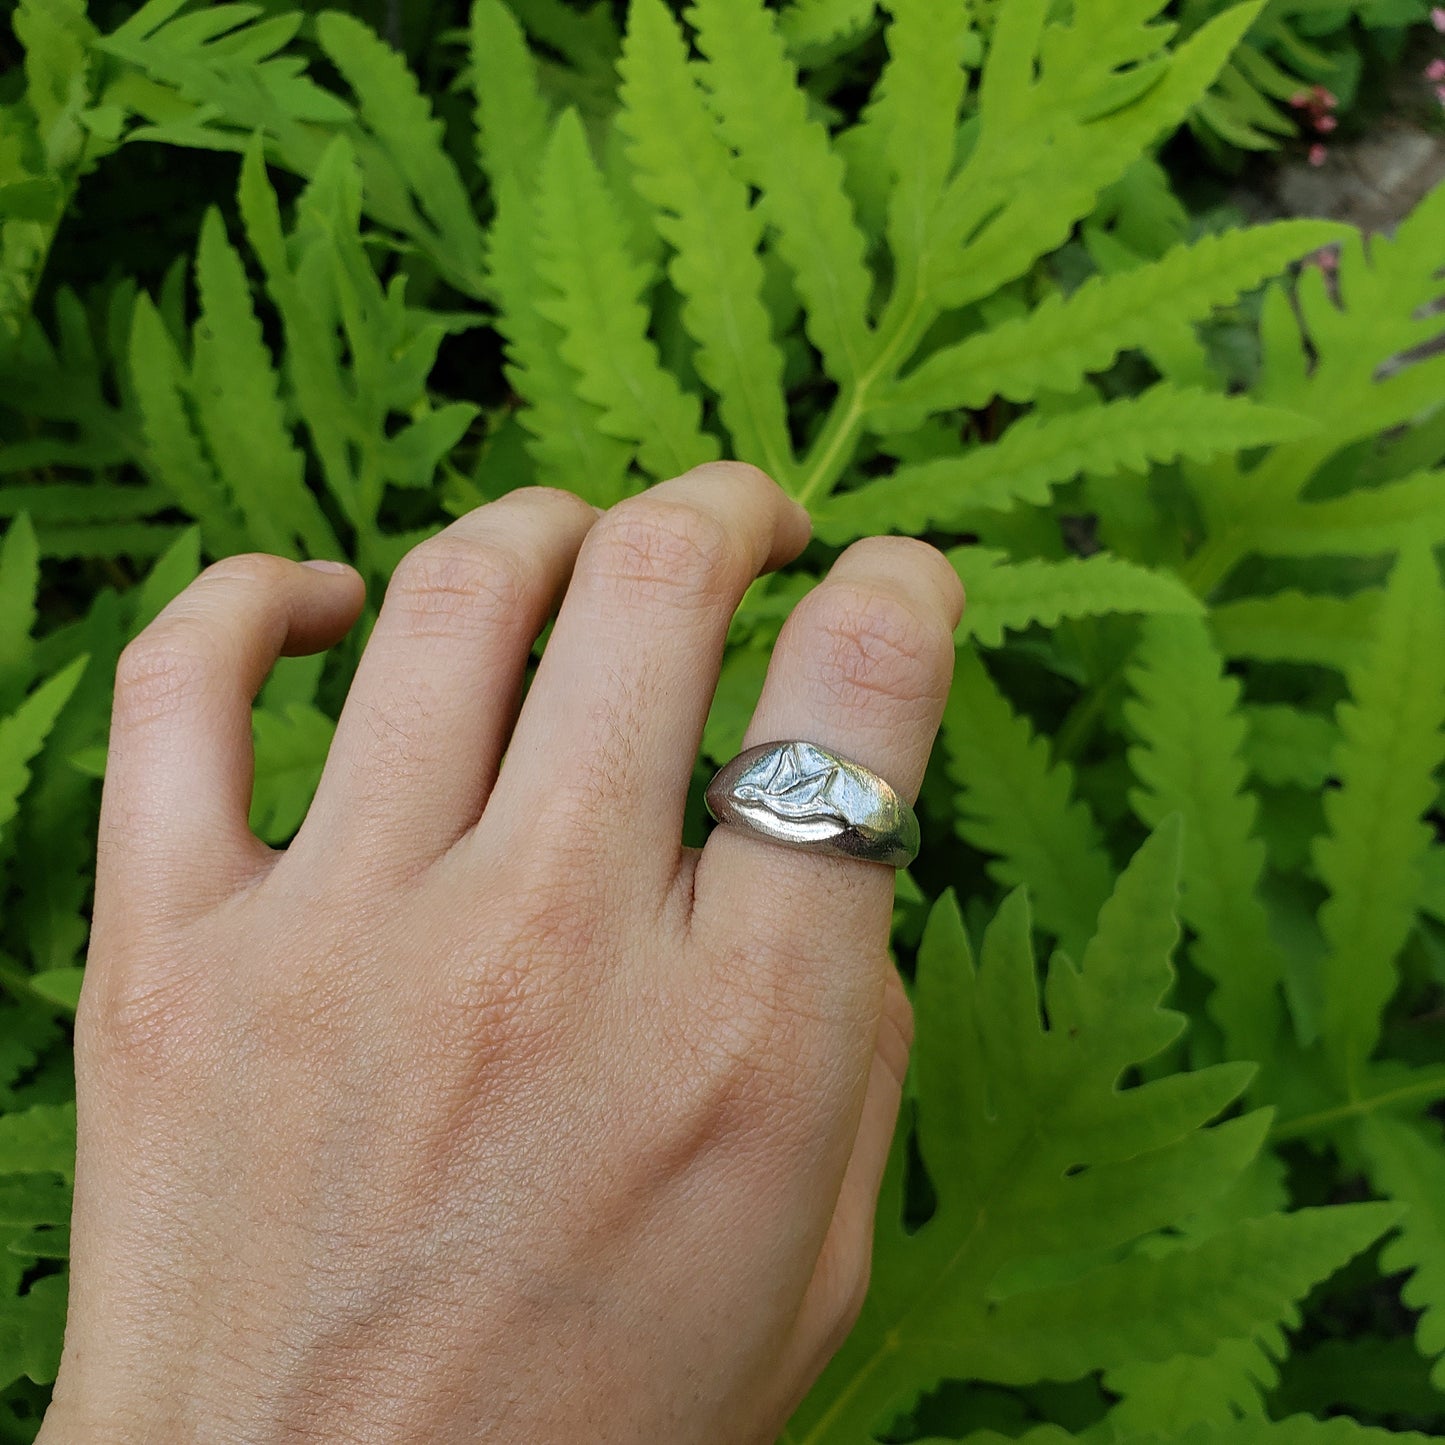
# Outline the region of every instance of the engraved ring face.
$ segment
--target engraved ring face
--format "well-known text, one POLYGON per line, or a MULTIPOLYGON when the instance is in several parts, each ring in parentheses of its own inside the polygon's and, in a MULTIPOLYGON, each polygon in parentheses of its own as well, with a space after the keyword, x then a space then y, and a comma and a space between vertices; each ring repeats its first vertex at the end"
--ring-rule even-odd
POLYGON ((745 828, 773 841, 808 850, 904 867, 918 854, 919 830, 914 811, 883 779, 866 768, 810 742, 797 740, 769 743, 743 751, 717 773, 704 795, 709 812, 721 824, 745 828))

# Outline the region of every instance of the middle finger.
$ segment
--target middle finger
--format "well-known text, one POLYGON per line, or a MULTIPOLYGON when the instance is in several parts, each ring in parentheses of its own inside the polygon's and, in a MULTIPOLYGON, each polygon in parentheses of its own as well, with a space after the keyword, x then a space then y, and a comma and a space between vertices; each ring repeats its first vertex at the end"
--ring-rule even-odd
POLYGON ((708 708, 716 686, 727 629, 745 590, 760 572, 790 561, 805 545, 811 528, 807 513, 756 467, 711 462, 616 506, 593 527, 582 549, 555 627, 518 722, 481 831, 504 842, 562 827, 591 847, 612 839, 626 852, 629 867, 647 873, 650 859, 665 882, 678 869, 686 794, 708 708))

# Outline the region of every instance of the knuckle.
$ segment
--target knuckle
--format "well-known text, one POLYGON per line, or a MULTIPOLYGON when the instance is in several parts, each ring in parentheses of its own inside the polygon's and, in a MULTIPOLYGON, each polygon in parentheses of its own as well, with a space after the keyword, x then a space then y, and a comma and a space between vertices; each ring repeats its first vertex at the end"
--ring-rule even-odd
POLYGON ((646 497, 620 504, 594 527, 586 552, 588 569, 602 581, 638 601, 699 599, 710 602, 728 587, 738 568, 738 544, 731 530, 716 516, 686 502, 646 497))
POLYGON ((564 488, 546 485, 535 485, 517 489, 504 499, 540 503, 560 511, 572 512, 580 519, 590 522, 596 518, 596 512, 592 505, 575 493, 564 488))
POLYGON ((942 620, 895 594, 836 581, 822 585, 799 607, 818 642, 806 650, 813 679, 837 705, 850 709, 865 708, 882 698, 905 703, 939 703, 946 697, 952 664, 953 636, 942 620))
POLYGON ((467 635, 515 620, 525 609, 530 583, 529 569, 521 555, 496 540, 480 541, 465 545, 439 538, 420 544, 404 557, 395 570, 387 593, 387 607, 398 614, 409 634, 453 636, 459 632, 467 635))
POLYGON ((142 724, 169 715, 208 686, 216 643, 206 628, 191 618, 177 617, 153 624, 124 648, 118 659, 115 676, 115 709, 119 723, 142 724))
POLYGON ((202 571, 196 583, 203 586, 219 582, 238 582, 268 587, 278 585, 288 579, 295 564, 277 556, 265 553, 254 552, 236 554, 216 561, 202 571))
POLYGON ((91 969, 76 1014, 75 1045, 80 1067, 94 1069, 98 1078, 121 1083, 131 1079, 153 1085, 182 1077, 189 1062, 203 1049, 207 1033, 197 1006, 196 989, 176 976, 121 965, 91 969))

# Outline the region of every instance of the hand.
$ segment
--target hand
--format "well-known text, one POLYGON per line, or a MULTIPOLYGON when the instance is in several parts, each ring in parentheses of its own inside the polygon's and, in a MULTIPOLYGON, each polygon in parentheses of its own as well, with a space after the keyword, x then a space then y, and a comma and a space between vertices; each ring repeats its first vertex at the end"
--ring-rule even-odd
MULTIPOLYGON (((808 538, 807 516, 756 469, 716 463, 659 486, 603 515, 560 491, 524 489, 471 513, 413 551, 399 566, 344 709, 314 805, 290 849, 274 853, 249 833, 250 701, 278 655, 312 652, 338 641, 360 612, 361 579, 264 556, 236 556, 210 567, 122 656, 103 808, 93 943, 76 1025, 79 1132, 69 1324, 44 1442, 707 1442, 770 1441, 851 1325, 866 1287, 873 1213, 907 1056, 910 1012, 886 953, 893 874, 877 864, 813 856, 720 828, 700 852, 680 847, 684 801, 730 618, 754 575, 794 558, 808 538), (529 648, 565 590, 558 619, 524 708, 517 710, 529 648)), ((848 549, 784 627, 747 743, 803 736, 855 758, 914 796, 947 693, 962 589, 937 551, 907 539, 872 539, 848 549)))

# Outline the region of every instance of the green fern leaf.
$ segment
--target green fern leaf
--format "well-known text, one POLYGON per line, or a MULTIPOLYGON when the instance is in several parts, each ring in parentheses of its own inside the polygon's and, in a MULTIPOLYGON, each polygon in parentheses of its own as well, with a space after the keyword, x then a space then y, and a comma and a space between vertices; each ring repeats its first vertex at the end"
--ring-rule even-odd
POLYGON ((292 702, 279 712, 262 707, 253 710, 253 733, 256 759, 250 825, 265 842, 279 844, 287 841, 301 824, 322 773, 335 727, 333 720, 313 707, 292 702))
POLYGON ((1357 490, 1330 500, 1297 504, 1282 510, 1277 517, 1263 517, 1250 533, 1249 547, 1264 556, 1358 556, 1394 551, 1416 540, 1436 544, 1445 541, 1445 471, 1425 471, 1379 487, 1357 490))
POLYGON ((1346 228, 1322 221, 1288 221, 1269 226, 1226 232, 1176 247, 1159 261, 1110 276, 1095 276, 1068 296, 1055 291, 1030 312, 936 352, 882 395, 868 422, 880 432, 911 430, 930 414, 960 408, 980 408, 996 395, 1017 403, 1032 400, 1047 390, 1065 395, 1078 389, 1090 373, 1106 370, 1122 352, 1144 346, 1163 329, 1205 319, 1213 310, 1262 283, 1296 258, 1340 238, 1346 228))
POLYGON ((957 147, 958 117, 968 77, 963 58, 971 35, 968 0, 888 0, 891 19, 886 34, 889 56, 865 119, 865 126, 880 133, 880 148, 892 180, 887 203, 886 235, 898 274, 894 290, 907 290, 934 244, 938 204, 953 169, 957 147))
POLYGON ((596 3, 582 13, 562 0, 507 0, 528 33, 559 55, 578 71, 602 84, 611 80, 618 47, 618 37, 610 6, 596 3))
POLYGON ((68 1278, 63 1272, 38 1278, 24 1294, 0 1299, 0 1384, 9 1385, 23 1376, 37 1384, 48 1384, 55 1379, 59 1366, 67 1307, 68 1278))
MULTIPOLYGON (((35 1257, 65 1257, 63 1245, 75 1159, 75 1104, 40 1104, 0 1117, 0 1231, 5 1235, 9 1253, 35 1257)), ((42 1384, 52 1381, 58 1368, 64 1329, 68 1281, 64 1272, 38 1278, 27 1292, 0 1299, 0 1387, 23 1377, 42 1384)))
POLYGON ((1360 1140, 1375 1189, 1407 1207, 1396 1236, 1386 1245, 1381 1256, 1381 1271, 1388 1274, 1413 1271, 1401 1294, 1407 1308, 1420 1311, 1414 1339, 1422 1356, 1433 1362, 1431 1378, 1437 1390, 1445 1394, 1445 1147, 1437 1123, 1426 1126, 1376 1113, 1362 1121, 1360 1140))
POLYGON ((578 374, 579 393, 601 409, 601 425, 608 434, 636 444, 641 466, 655 479, 674 476, 718 456, 717 442, 700 431, 700 406, 662 366, 654 344, 647 338, 648 315, 641 299, 648 285, 647 271, 629 255, 623 220, 589 151, 577 112, 569 110, 559 119, 543 165, 538 202, 540 228, 537 238, 539 274, 553 291, 540 302, 540 312, 562 330, 561 353, 578 374))
POLYGON ((1027 886, 1039 923, 1059 937, 1065 950, 1077 955, 1095 927, 1098 912, 1113 886, 1113 873, 1098 827, 1087 805, 1073 796, 1073 776, 1067 764, 1051 764, 1048 739, 1036 736, 1026 718, 1015 713, 971 649, 960 649, 941 733, 948 774, 959 787, 955 825, 960 837, 990 856, 989 873, 1005 887, 1027 886))
POLYGON ((778 16, 779 28, 793 53, 804 57, 842 41, 851 41, 873 21, 876 7, 875 0, 792 0, 778 16))
POLYGON ((1201 613, 1202 605, 1173 574, 1157 572, 1106 554, 1055 562, 1035 560, 1008 563, 1004 553, 963 546, 946 554, 968 588, 968 606, 959 632, 986 647, 1000 646, 1005 632, 1037 624, 1053 626, 1063 618, 1077 618, 1122 613, 1201 613))
MULTIPOLYGON (((1334 1407, 1343 1407, 1353 1414, 1400 1415, 1428 1418, 1439 1412, 1440 1396, 1429 1383, 1427 1368, 1408 1336, 1386 1338, 1361 1334, 1351 1339, 1332 1338, 1292 1352, 1282 1385, 1272 1397, 1271 1405, 1280 1416, 1304 1413, 1319 1414, 1334 1407)), ((1390 1434, 1390 1442, 1402 1437, 1390 1434)))
POLYGON ((303 456, 294 445, 279 394, 278 379, 255 312, 242 259, 229 240, 219 211, 209 210, 202 227, 195 271, 202 309, 193 336, 192 395, 213 464, 244 518, 251 537, 265 549, 287 555, 336 556, 343 552, 305 479, 303 456))
MULTIPOLYGON (((1107 11, 1091 10, 1073 28, 1066 56, 1059 31, 1043 32, 1053 41, 1055 61, 1042 84, 1033 84, 1036 53, 1042 42, 1043 6, 1009 6, 1002 13, 983 77, 980 110, 987 123, 973 157, 951 182, 943 200, 938 232, 966 244, 940 249, 924 274, 927 288, 943 307, 960 307, 989 294, 1025 273, 1039 257, 1065 243, 1074 225, 1093 210, 1102 191, 1125 173, 1160 135, 1178 125, 1216 76, 1261 7, 1258 3, 1235 6, 1207 23, 1169 57, 1116 74, 1115 67, 1155 54, 1162 34, 1157 27, 1142 27, 1136 10, 1118 6, 1112 44, 1105 43, 1107 11)), ((1159 7, 1139 7, 1148 16, 1159 7)))
POLYGON ((1261 407, 1247 400, 1161 383, 1141 395, 1052 416, 1030 415, 1013 424, 993 446, 976 448, 960 456, 901 466, 890 476, 830 499, 814 517, 820 537, 835 543, 880 530, 913 533, 957 527, 969 514, 980 510, 1007 509, 1022 501, 1044 504, 1053 487, 1086 471, 1108 474, 1128 470, 1144 472, 1150 463, 1209 456, 1298 437, 1312 429, 1312 423, 1297 414, 1261 407))
POLYGON ((938 1202, 928 1222, 910 1231, 895 1206, 901 1196, 895 1172, 878 1219, 875 1287, 853 1332, 789 1427, 795 1445, 864 1440, 940 1377, 1011 1382, 1076 1378, 1094 1369, 1209 1350, 1281 1318, 1307 1289, 1375 1239, 1397 1213, 1389 1206, 1368 1205, 1267 1216, 1161 1256, 1137 1249, 1109 1260, 1107 1256, 1218 1195, 1245 1167, 1261 1134, 1260 1115, 1207 1131, 1200 1127, 1243 1087, 1248 1071, 1231 1065, 1118 1090, 1120 1074, 1169 1045, 1183 1021, 1158 1006, 1171 981, 1168 957, 1178 933, 1169 909, 1178 865, 1178 829, 1171 825, 1149 840, 1122 876, 1079 967, 1056 955, 1040 997, 1027 906, 1017 893, 1006 902, 985 937, 981 962, 975 966, 958 911, 948 896, 934 909, 918 954, 918 1149, 938 1202), (1018 1270, 1054 1258, 1039 1287, 1018 1270))
POLYGON ((698 0, 688 12, 707 62, 702 74, 718 112, 723 134, 737 152, 745 178, 760 189, 763 213, 776 231, 776 247, 790 269, 806 311, 805 326, 829 376, 843 386, 858 380, 870 358, 868 307, 872 281, 865 263, 866 244, 845 191, 843 166, 821 124, 808 115, 807 101, 774 20, 760 0, 698 0))
MULTIPOLYGON (((1110 1434, 1100 1438, 1107 1445, 1427 1445, 1430 1438, 1422 1435, 1368 1427, 1346 1417, 1321 1421, 1305 1415, 1281 1421, 1247 1419, 1226 1423, 1204 1423, 1170 1434, 1110 1434)), ((1047 1426, 1016 1436, 1005 1437, 989 1430, 967 1435, 965 1445, 1067 1445, 1081 1438, 1047 1426)), ((939 1441, 929 1441, 918 1445, 945 1445, 939 1441)))
POLYGON ((1419 866, 1433 835, 1420 816, 1435 800, 1434 771, 1445 758, 1445 601, 1431 550, 1413 546, 1401 552, 1381 604, 1376 642, 1350 674, 1351 701, 1338 709, 1341 740, 1334 763, 1341 786, 1324 797, 1328 833, 1316 843, 1313 861, 1331 895, 1320 910, 1319 925, 1328 947, 1322 974, 1324 997, 1322 1037, 1331 1060, 1351 1089, 1377 1041, 1383 1012, 1396 987, 1396 958, 1414 922, 1420 889, 1419 866))
POLYGON ((127 594, 127 601, 134 604, 130 619, 129 636, 133 637, 149 625, 166 605, 198 576, 201 560, 201 534, 198 526, 186 530, 155 562, 140 585, 127 594))
POLYGON ((1247 727, 1244 754, 1251 775, 1266 785, 1302 787, 1314 791, 1322 789, 1330 775, 1332 756, 1340 737, 1332 719, 1285 705, 1255 705, 1242 708, 1247 727))
POLYGON ((991 1314, 980 1348, 985 1378, 1022 1383, 1039 1378, 1070 1379, 1121 1359, 1165 1361, 1178 1353, 1201 1353, 1278 1318, 1315 1285, 1368 1248, 1399 1215, 1392 1205, 1366 1204, 1302 1210, 1244 1222, 1235 1230, 1156 1259, 1138 1253, 1122 1263, 1070 1283, 1001 1302, 991 1314), (1180 1314, 1176 1301, 1189 1300, 1189 1310, 1180 1314))
POLYGON ((655 208, 657 229, 674 251, 667 271, 683 299, 682 322, 698 346, 694 360, 698 373, 717 395, 720 416, 733 441, 732 455, 759 465, 790 491, 796 482, 782 383, 783 362, 762 297, 766 278, 758 251, 762 230, 761 214, 752 207, 690 69, 684 37, 660 0, 634 0, 622 63, 622 103, 618 123, 627 136, 638 189, 655 208))
POLYGON ((31 636, 37 619, 36 601, 39 587, 39 550, 34 528, 28 515, 22 511, 6 530, 0 549, 0 712, 8 712, 23 694, 33 675, 34 644, 31 636))
POLYGON ((1195 1424, 1229 1425, 1240 1419, 1266 1419, 1262 1392, 1271 1389, 1278 1379, 1277 1365, 1257 1339, 1228 1340, 1208 1355, 1182 1355, 1161 1363, 1128 1365, 1105 1375, 1105 1388, 1121 1397, 1121 1403, 1110 1412, 1109 1423, 1118 1437, 1125 1438, 1168 1432, 1172 1434, 1195 1424))
POLYGON ((1149 618, 1143 625, 1130 681, 1136 696, 1125 707, 1125 719, 1141 743, 1128 751, 1130 765, 1141 786, 1129 795, 1136 814, 1151 827, 1177 812, 1185 824, 1182 916, 1193 932, 1192 961, 1215 985, 1208 1006, 1223 1032, 1229 1056, 1263 1062, 1273 1059, 1280 1014, 1281 953, 1273 939, 1259 892, 1265 869, 1265 848, 1256 834, 1258 804, 1246 790, 1245 721, 1238 708, 1239 684, 1225 675, 1204 623, 1195 617, 1149 618))
POLYGON ((489 235, 489 288, 501 304, 495 325, 507 344, 507 376, 516 393, 528 403, 518 418, 532 436, 527 447, 538 468, 538 481, 573 490, 595 505, 609 506, 627 490, 626 474, 634 449, 600 430, 601 410, 581 396, 576 372, 561 355, 562 329, 541 314, 542 300, 552 294, 539 275, 536 241, 539 222, 533 198, 520 184, 503 178, 496 186, 496 211, 489 235))
POLYGON ((59 715, 73 693, 87 664, 86 657, 80 657, 41 684, 12 712, 0 720, 0 839, 19 811, 20 800, 31 780, 30 764, 40 751, 59 715))
POLYGON ((316 20, 317 41, 356 95, 361 116, 377 137, 435 230, 434 253, 460 288, 472 295, 483 294, 483 234, 462 181, 444 146, 443 130, 401 56, 358 20, 335 11, 325 11, 316 20))
POLYGON ((1349 597, 1307 593, 1287 588, 1270 595, 1217 605, 1211 613, 1211 625, 1221 652, 1227 657, 1269 662, 1312 663, 1341 670, 1349 669, 1374 638, 1380 593, 1370 588, 1349 597))
POLYGON ((550 109, 541 94, 536 62, 520 25, 502 0, 475 0, 470 17, 470 79, 476 99, 476 140, 478 161, 495 186, 505 180, 525 188, 539 169, 551 129, 550 109))
POLYGON ((147 470, 180 508, 199 522, 209 553, 226 556, 245 549, 247 532, 241 517, 207 457, 192 424, 185 401, 186 367, 166 326, 149 297, 142 295, 135 306, 130 353, 130 375, 143 426, 146 448, 143 460, 147 470))
POLYGON ((5 1114, 0 1120, 0 1176, 52 1173, 59 1175, 68 1183, 73 1182, 76 1145, 76 1106, 72 1103, 35 1105, 21 1112, 5 1114))

